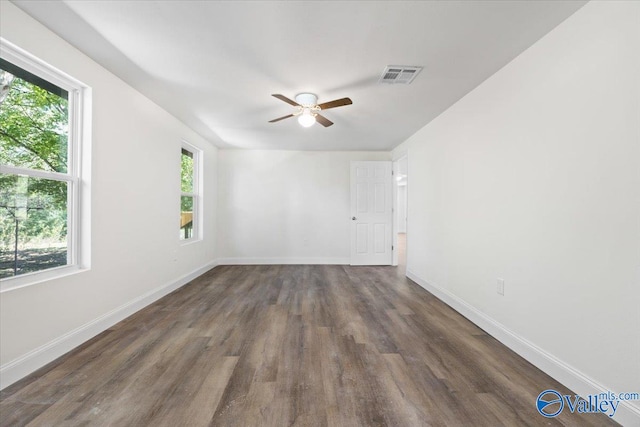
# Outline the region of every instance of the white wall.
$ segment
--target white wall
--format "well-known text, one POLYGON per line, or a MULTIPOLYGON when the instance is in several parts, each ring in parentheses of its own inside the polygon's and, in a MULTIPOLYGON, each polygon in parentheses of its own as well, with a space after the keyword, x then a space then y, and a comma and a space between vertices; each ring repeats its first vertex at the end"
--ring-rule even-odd
POLYGON ((217 150, 169 114, 72 47, 10 3, 3 0, 1 7, 0 36, 92 87, 93 109, 91 206, 92 210, 91 269, 78 274, 2 293, 0 297, 0 374, 3 386, 59 355, 170 289, 184 282, 188 275, 208 266, 215 258, 217 176, 216 172, 217 150), (204 150, 205 173, 204 241, 182 246, 178 240, 180 146, 182 138, 204 150))
MULTIPOLYGON (((581 393, 604 387, 615 392, 640 391, 640 2, 591 2, 397 148, 398 153, 409 151, 409 175, 408 271, 416 280, 482 324, 581 393), (505 296, 496 294, 496 278, 505 279, 505 296)), ((640 412, 619 422, 640 423, 640 412)), ((634 410, 626 406, 627 417, 634 410)))
POLYGON ((390 160, 390 153, 370 152, 310 152, 288 151, 232 150, 219 150, 219 252, 222 263, 348 263, 350 255, 350 160, 390 160))

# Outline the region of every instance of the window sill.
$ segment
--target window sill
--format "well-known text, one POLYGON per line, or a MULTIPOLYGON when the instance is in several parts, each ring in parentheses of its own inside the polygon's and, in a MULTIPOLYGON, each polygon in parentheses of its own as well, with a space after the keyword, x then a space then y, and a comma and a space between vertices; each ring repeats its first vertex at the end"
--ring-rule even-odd
POLYGON ((180 240, 180 246, 187 246, 196 243, 200 242, 204 239, 195 237, 185 240, 180 240))
POLYGON ((81 268, 76 265, 69 265, 48 269, 45 271, 29 273, 22 275, 0 279, 0 293, 2 293, 45 282, 81 273, 90 270, 87 268, 81 268))

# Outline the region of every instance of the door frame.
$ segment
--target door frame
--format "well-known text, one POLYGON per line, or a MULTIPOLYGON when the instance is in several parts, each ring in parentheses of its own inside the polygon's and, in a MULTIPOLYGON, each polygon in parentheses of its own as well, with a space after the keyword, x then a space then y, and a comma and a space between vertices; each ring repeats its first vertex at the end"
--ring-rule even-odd
MULTIPOLYGON (((406 159, 407 165, 407 175, 405 189, 406 193, 405 195, 406 201, 405 214, 407 218, 406 221, 406 226, 405 233, 408 237, 409 226, 408 209, 409 179, 408 152, 404 152, 394 157, 392 162, 393 178, 393 191, 392 228, 393 237, 392 238, 393 245, 392 254, 392 266, 398 266, 398 259, 397 238, 399 226, 397 212, 398 214, 398 187, 399 187, 397 179, 399 175, 399 162, 406 159)), ((405 248, 405 258, 408 253, 408 248, 405 248)))

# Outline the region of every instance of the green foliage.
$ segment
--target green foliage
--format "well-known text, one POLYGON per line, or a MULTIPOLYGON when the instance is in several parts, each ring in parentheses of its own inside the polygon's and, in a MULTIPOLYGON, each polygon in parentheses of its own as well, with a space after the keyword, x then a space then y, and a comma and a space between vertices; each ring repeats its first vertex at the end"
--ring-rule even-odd
POLYGON ((68 101, 37 86, 15 77, 8 95, 0 106, 0 162, 10 165, 41 170, 66 173, 67 169, 68 123, 68 101))
POLYGON ((183 149, 181 157, 181 191, 187 193, 193 192, 193 185, 194 167, 193 154, 188 151, 183 149))
POLYGON ((193 210, 193 197, 189 196, 182 196, 181 199, 181 211, 184 212, 192 212, 193 210))
MULTIPOLYGON (((12 80, 9 92, 0 105, 0 163, 13 166, 63 173, 67 173, 68 121, 68 101, 35 85, 16 77, 12 80)), ((31 240, 41 240, 45 239, 62 240, 66 238, 66 229, 67 183, 39 178, 28 178, 11 175, 0 175, 0 244, 7 246, 13 245, 15 224, 14 215, 22 215, 19 227, 21 245, 31 240), (16 211, 15 206, 23 206, 16 211), (29 207, 28 214, 24 206, 29 207)))

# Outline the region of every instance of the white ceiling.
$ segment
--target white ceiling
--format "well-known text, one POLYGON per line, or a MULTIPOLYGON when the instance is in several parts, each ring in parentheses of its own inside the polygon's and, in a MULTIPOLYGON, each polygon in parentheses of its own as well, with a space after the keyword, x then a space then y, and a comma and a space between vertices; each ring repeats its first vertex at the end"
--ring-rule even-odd
POLYGON ((218 146, 244 148, 314 150, 388 150, 398 145, 584 5, 585 1, 259 1, 35 1, 15 0, 14 3, 218 146), (267 121, 293 112, 293 107, 270 96, 275 92, 292 98, 299 92, 316 92, 320 103, 349 96, 354 104, 326 111, 322 114, 335 123, 332 127, 301 128, 294 118, 271 124, 267 121), (419 65, 425 68, 411 85, 384 85, 377 82, 386 65, 419 65))

